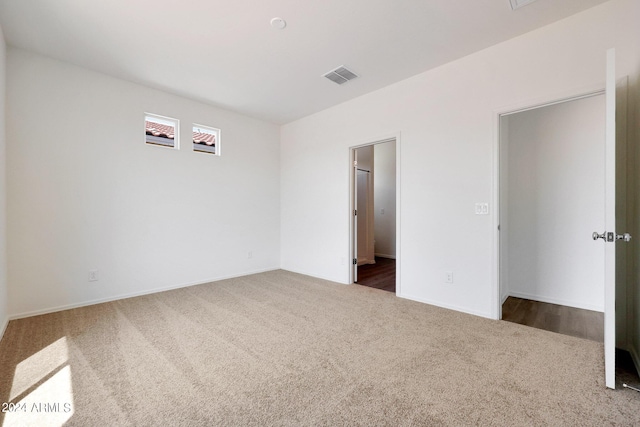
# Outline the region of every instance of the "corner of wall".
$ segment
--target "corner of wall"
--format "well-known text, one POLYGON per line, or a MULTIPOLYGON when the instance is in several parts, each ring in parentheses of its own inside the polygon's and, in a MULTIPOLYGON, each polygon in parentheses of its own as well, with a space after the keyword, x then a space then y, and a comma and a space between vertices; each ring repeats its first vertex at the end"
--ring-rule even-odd
POLYGON ((4 334, 8 325, 9 319, 5 315, 5 319, 1 321, 3 323, 0 323, 0 342, 1 342, 4 336, 4 334))
POLYGON ((193 100, 123 80, 25 50, 10 48, 7 55, 6 124, 8 151, 6 190, 7 201, 9 274, 5 281, 8 294, 3 304, 0 286, 0 324, 7 314, 10 320, 28 313, 38 313, 166 289, 184 284, 209 282, 225 277, 250 274, 279 267, 279 130, 276 125, 193 100), (221 128, 226 142, 222 156, 203 155, 183 146, 179 151, 142 144, 140 125, 143 111, 177 118, 183 123, 202 123, 221 128), (57 213, 33 222, 27 219, 30 205, 57 213), (26 141, 45 141, 50 133, 65 135, 63 146, 37 143, 37 148, 26 141), (100 286, 87 286, 88 271, 100 269, 100 286), (103 127, 104 120, 118 124, 118 139, 103 127), (32 256, 46 261, 30 269, 25 263, 32 256), (30 247, 28 235, 39 236, 37 247, 30 247), (59 233, 64 234, 64 242, 47 240, 59 233), (51 198, 49 185, 55 186, 57 198, 51 198), (202 183, 226 183, 222 185, 194 185, 195 181, 202 183), (86 134, 92 134, 91 144, 86 143, 86 134), (16 167, 24 162, 29 168, 16 167))

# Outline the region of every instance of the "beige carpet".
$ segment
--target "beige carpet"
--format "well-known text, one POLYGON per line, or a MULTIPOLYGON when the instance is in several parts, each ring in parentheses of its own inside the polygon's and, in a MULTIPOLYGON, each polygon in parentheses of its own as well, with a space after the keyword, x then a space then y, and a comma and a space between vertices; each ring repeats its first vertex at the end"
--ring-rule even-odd
POLYGON ((397 298, 391 293, 363 287, 341 285, 283 271, 275 271, 10 322, 0 346, 0 401, 17 403, 14 412, 0 415, 5 425, 151 426, 170 425, 294 425, 387 425, 391 426, 460 425, 571 425, 640 425, 640 394, 627 389, 607 390, 604 385, 602 344, 505 322, 488 320, 397 298))

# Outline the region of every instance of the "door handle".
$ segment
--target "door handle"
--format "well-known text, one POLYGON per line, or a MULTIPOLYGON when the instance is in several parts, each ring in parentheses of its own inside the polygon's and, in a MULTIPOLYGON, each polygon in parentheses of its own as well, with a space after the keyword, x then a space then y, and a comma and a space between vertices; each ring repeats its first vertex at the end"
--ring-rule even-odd
POLYGON ((603 239, 605 241, 609 242, 613 242, 618 240, 622 240, 628 242, 633 238, 629 233, 625 233, 621 235, 610 232, 603 232, 601 235, 597 232, 593 232, 592 235, 593 240, 603 239))
POLYGON ((626 242, 629 242, 632 238, 632 236, 628 233, 623 233, 625 234, 621 235, 616 234, 615 239, 618 240, 622 240, 626 242))

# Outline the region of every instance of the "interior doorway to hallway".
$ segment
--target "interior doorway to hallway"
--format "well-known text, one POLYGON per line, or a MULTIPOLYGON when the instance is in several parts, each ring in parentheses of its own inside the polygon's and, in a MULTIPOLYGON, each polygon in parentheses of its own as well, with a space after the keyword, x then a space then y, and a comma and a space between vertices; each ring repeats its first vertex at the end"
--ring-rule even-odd
POLYGON ((397 257, 396 206, 397 202, 396 163, 396 138, 358 147, 352 149, 352 173, 353 179, 352 198, 354 207, 352 215, 353 283, 396 293, 398 290, 396 284, 397 279, 396 268, 397 257))

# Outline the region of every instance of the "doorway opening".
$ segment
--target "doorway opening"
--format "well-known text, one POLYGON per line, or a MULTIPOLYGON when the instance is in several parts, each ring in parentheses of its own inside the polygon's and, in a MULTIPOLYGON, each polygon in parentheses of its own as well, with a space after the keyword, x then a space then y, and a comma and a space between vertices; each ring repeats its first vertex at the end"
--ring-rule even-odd
POLYGON ((357 147, 351 148, 352 164, 352 218, 352 253, 353 257, 352 283, 392 292, 398 294, 398 277, 396 264, 398 260, 397 242, 398 238, 397 227, 397 139, 393 138, 357 147))
MULTIPOLYGON (((616 77, 615 49, 608 49, 606 57, 605 88, 541 105, 509 111, 497 115, 496 128, 498 137, 495 151, 496 171, 494 184, 497 209, 494 252, 495 302, 494 313, 499 320, 503 318, 502 305, 510 295, 518 278, 511 267, 518 266, 527 278, 535 278, 535 299, 539 300, 550 295, 561 305, 570 306, 569 299, 584 304, 593 304, 593 296, 603 297, 602 308, 594 307, 604 314, 604 359, 606 388, 616 389, 616 348, 633 350, 630 337, 634 330, 627 314, 633 315, 633 290, 629 287, 634 285, 633 246, 623 243, 630 242, 635 206, 635 147, 627 141, 627 106, 628 76, 616 77), (514 193, 510 173, 526 175, 526 162, 515 165, 509 162, 511 147, 510 117, 528 111, 547 111, 547 107, 576 105, 581 99, 597 98, 604 93, 604 113, 593 118, 600 120, 604 115, 605 131, 597 155, 600 159, 594 169, 588 172, 575 161, 586 153, 583 146, 571 149, 554 149, 546 167, 537 150, 530 151, 530 163, 542 165, 528 182, 543 182, 546 186, 532 185, 533 191, 529 191, 529 208, 520 209, 524 217, 549 217, 548 212, 557 213, 557 218, 563 218, 572 210, 565 205, 556 205, 562 198, 598 192, 604 203, 604 219, 598 228, 585 228, 586 221, 599 206, 583 206, 581 211, 572 213, 573 224, 537 220, 533 233, 526 234, 515 240, 512 234, 522 230, 513 221, 511 197, 514 193), (581 267, 593 274, 599 267, 603 267, 603 292, 594 292, 595 281, 588 275, 584 295, 578 296, 575 290, 579 272, 575 267, 575 260, 585 254, 557 250, 578 239, 574 225, 582 226, 580 235, 585 247, 578 250, 600 246, 604 255, 592 264, 588 257, 581 260, 581 267), (515 250, 523 242, 535 249, 530 257, 520 257, 520 265, 513 259, 515 250), (600 174, 603 168, 605 177, 597 187, 589 187, 591 174, 600 174), (579 185, 558 175, 558 162, 564 162, 559 170, 565 175, 580 176, 579 185), (544 193, 554 195, 543 203, 539 195, 541 187, 544 193), (554 274, 541 274, 545 265, 555 267, 545 272, 554 274), (564 279, 550 286, 554 277, 564 279), (588 245, 589 237, 600 244, 588 245)), ((555 136, 547 132, 547 138, 541 139, 540 146, 545 147, 555 136)), ((591 123, 588 117, 582 117, 581 127, 588 128, 591 123)), ((631 351, 635 365, 640 366, 637 355, 631 351)), ((555 120, 548 129, 553 129, 559 121, 555 120)), ((514 197, 523 199, 522 194, 514 197)))
POLYGON ((605 253, 602 245, 593 244, 591 232, 605 228, 605 164, 603 156, 606 111, 604 92, 600 91, 550 104, 506 114, 500 115, 499 164, 499 276, 502 319, 556 332, 604 342, 604 315, 605 253))

